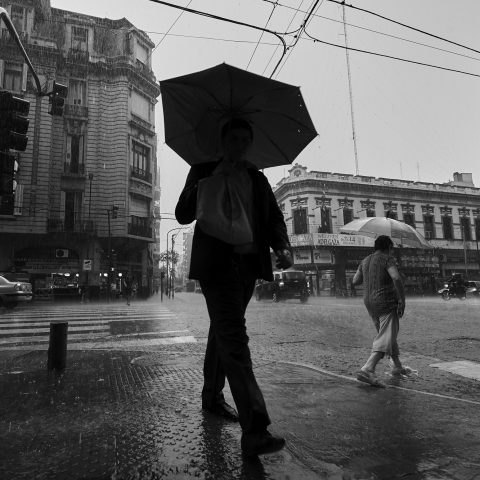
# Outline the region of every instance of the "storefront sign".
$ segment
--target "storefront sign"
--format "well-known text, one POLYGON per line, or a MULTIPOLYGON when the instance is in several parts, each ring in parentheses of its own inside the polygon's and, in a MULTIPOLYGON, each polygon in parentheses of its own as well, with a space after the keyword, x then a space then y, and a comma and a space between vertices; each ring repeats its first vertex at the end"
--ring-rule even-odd
POLYGON ((292 247, 293 246, 304 246, 308 245, 313 246, 340 246, 363 247, 373 247, 374 243, 374 239, 360 235, 334 234, 318 233, 312 234, 292 235, 289 236, 292 247))
POLYGON ((294 264, 308 264, 312 263, 311 254, 310 250, 296 250, 298 251, 294 251, 294 264))
POLYGON ((91 271, 92 269, 92 260, 90 259, 84 259, 83 262, 83 270, 86 271, 91 271))
POLYGON ((313 252, 313 263, 318 264, 332 264, 333 262, 331 251, 326 249, 315 249, 313 252))

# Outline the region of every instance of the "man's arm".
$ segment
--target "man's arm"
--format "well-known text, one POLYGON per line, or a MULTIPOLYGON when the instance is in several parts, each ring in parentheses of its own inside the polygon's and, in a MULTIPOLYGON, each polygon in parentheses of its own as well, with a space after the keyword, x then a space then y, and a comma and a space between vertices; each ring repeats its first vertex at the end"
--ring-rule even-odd
POLYGON ((353 278, 352 283, 353 286, 361 285, 363 282, 363 276, 362 265, 360 264, 353 278))
POLYGON ((197 197, 198 187, 198 182, 202 177, 199 166, 193 166, 190 170, 187 177, 185 185, 181 193, 175 209, 175 216, 178 222, 183 225, 191 223, 195 220, 196 214, 197 197))
POLYGON ((399 318, 403 316, 405 308, 405 296, 403 283, 399 272, 396 266, 390 266, 387 271, 392 279, 394 286, 398 296, 398 310, 397 310, 399 318))

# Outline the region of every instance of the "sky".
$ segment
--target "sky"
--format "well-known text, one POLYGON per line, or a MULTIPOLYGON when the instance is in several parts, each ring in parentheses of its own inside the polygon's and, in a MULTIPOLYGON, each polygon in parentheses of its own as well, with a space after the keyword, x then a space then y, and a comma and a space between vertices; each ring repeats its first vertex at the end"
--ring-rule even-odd
MULTIPOLYGON (((472 76, 353 51, 349 51, 351 90, 350 98, 346 54, 343 48, 326 45, 320 40, 345 46, 342 6, 327 0, 320 0, 306 27, 306 33, 320 41, 312 41, 304 32, 297 40, 291 35, 283 36, 290 47, 272 78, 299 86, 318 134, 295 161, 311 170, 346 173, 363 175, 443 183, 453 179, 453 172, 472 172, 475 185, 480 188, 480 37, 478 33, 479 0, 421 0, 349 0, 357 9, 345 7, 347 38, 349 47, 467 72, 472 76), (390 22, 379 15, 462 45, 458 46, 390 22), (357 155, 354 151, 351 109, 353 113, 357 155), (378 15, 361 12, 358 8, 372 11, 378 15)), ((152 68, 159 81, 208 68, 224 62, 270 78, 282 54, 278 39, 270 34, 193 14, 145 0, 85 0, 81 3, 71 0, 51 0, 52 7, 113 19, 125 17, 138 28, 146 31, 156 46, 152 56, 152 68)), ((302 24, 316 0, 169 0, 172 4, 184 6, 282 33, 296 31, 302 24)), ((163 116, 160 97, 156 110, 156 127, 162 191, 161 212, 172 213, 190 167, 164 143, 163 116)), ((264 170, 272 186, 288 174, 289 165, 264 170)), ((161 249, 166 249, 166 231, 178 226, 175 221, 164 219, 161 226, 161 249)))

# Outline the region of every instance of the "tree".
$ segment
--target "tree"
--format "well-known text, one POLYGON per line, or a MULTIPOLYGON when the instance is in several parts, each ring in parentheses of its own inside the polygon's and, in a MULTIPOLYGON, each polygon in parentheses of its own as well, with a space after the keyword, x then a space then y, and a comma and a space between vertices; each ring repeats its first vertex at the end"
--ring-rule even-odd
POLYGON ((160 254, 160 261, 164 263, 168 262, 171 266, 173 264, 174 266, 178 263, 179 259, 179 254, 175 251, 173 251, 173 253, 170 249, 169 251, 165 251, 161 253, 160 254))

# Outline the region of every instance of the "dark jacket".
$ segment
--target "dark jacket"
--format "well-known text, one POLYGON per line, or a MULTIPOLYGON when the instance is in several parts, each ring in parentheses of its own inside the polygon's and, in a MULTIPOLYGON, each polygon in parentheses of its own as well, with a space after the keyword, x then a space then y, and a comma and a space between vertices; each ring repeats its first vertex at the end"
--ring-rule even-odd
MULTIPOLYGON (((287 231, 282 212, 279 208, 269 183, 263 173, 254 169, 248 169, 253 188, 254 236, 259 253, 258 277, 269 281, 273 280, 270 252, 270 247, 274 250, 290 248, 287 231)), ((205 233, 200 227, 196 224, 192 245, 189 279, 208 280, 221 278, 222 274, 232 258, 234 247, 205 233)), ((190 224, 196 219, 197 186, 200 179, 210 176, 218 165, 218 161, 193 166, 187 177, 185 186, 179 198, 175 211, 176 220, 181 224, 190 224)))

